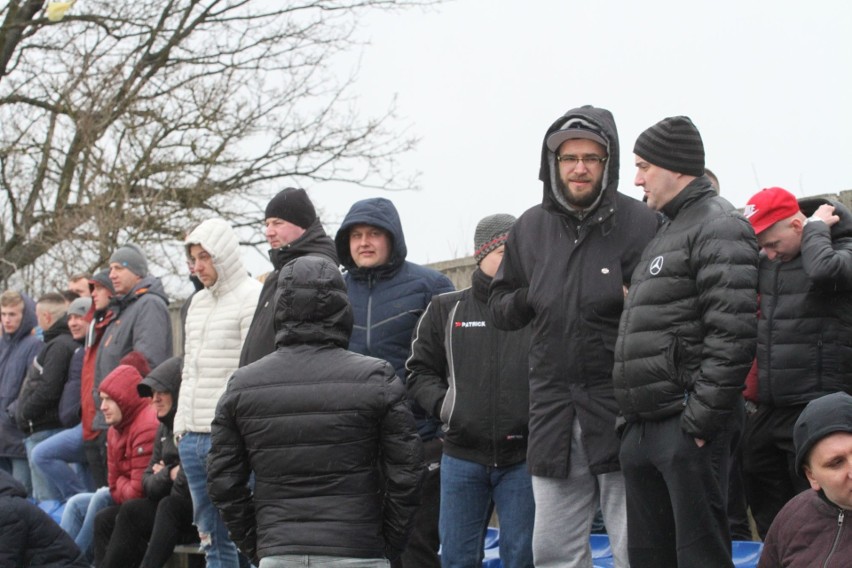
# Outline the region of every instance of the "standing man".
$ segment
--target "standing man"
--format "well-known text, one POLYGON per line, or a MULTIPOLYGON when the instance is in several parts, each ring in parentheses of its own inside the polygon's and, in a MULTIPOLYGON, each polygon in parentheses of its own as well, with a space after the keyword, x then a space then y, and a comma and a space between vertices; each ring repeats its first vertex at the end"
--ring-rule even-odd
POLYGON ((701 135, 688 117, 666 118, 643 132, 635 142, 636 185, 643 187, 649 207, 666 215, 667 221, 644 251, 633 276, 621 318, 615 353, 614 381, 616 398, 627 425, 622 436, 620 459, 626 480, 630 563, 636 567, 733 566, 726 509, 727 481, 732 438, 743 422, 742 387, 753 358, 756 340, 757 243, 749 223, 725 200, 718 196, 704 172, 704 150, 701 135))
POLYGON ((32 486, 30 470, 23 441, 24 435, 17 427, 14 418, 6 409, 17 399, 25 375, 44 343, 33 332, 38 323, 35 303, 28 295, 9 289, 0 295, 0 324, 2 328, 0 339, 0 468, 10 474, 25 487, 28 495, 32 496, 32 486))
POLYGON ((530 436, 527 459, 532 474, 536 508, 533 547, 535 566, 592 566, 589 538, 592 520, 600 506, 618 566, 627 566, 627 548, 624 485, 618 460, 618 440, 614 430, 617 410, 611 383, 612 357, 625 290, 644 246, 652 238, 657 225, 656 216, 637 201, 617 192, 620 150, 616 126, 610 111, 586 105, 567 112, 549 127, 543 139, 539 177, 543 184, 543 202, 523 213, 508 238, 504 259, 491 287, 490 306, 497 325, 504 329, 517 329, 531 323, 530 376, 530 436))
POLYGON ((67 289, 72 292, 76 293, 80 297, 90 297, 91 293, 89 285, 90 276, 83 273, 75 273, 68 278, 68 284, 67 289))
POLYGON ((490 283, 503 257, 506 239, 516 218, 507 214, 497 214, 482 218, 475 231, 475 257, 477 264, 468 289, 435 296, 418 323, 412 345, 412 356, 406 361, 408 394, 431 416, 441 419, 444 433, 443 457, 441 463, 440 535, 443 568, 465 568, 481 565, 485 533, 494 507, 499 517, 501 532, 499 542, 500 558, 505 568, 533 568, 532 535, 535 508, 530 477, 526 463, 529 409, 528 360, 530 329, 508 332, 494 328, 487 304, 490 283))
POLYGON ((173 424, 174 433, 179 442, 178 447, 182 469, 186 476, 193 504, 193 522, 197 527, 206 559, 208 568, 230 568, 238 565, 238 554, 221 517, 208 496, 207 485, 211 426, 216 407, 229 379, 238 366, 240 356, 257 304, 261 284, 250 277, 241 260, 238 237, 228 222, 221 219, 211 219, 203 222, 187 236, 185 242, 187 255, 204 289, 194 296, 187 313, 183 370, 176 415, 173 424))
POLYGON ((277 284, 278 271, 291 260, 305 255, 320 256, 337 263, 334 243, 326 233, 305 190, 294 188, 286 188, 274 196, 267 205, 265 212, 265 236, 270 247, 268 253, 273 266, 273 271, 266 275, 254 315, 240 355, 239 366, 242 367, 260 359, 275 350, 274 309, 274 295, 277 284))
MULTIPOLYGON (((96 355, 94 388, 98 390, 101 382, 119 363, 124 356, 133 350, 144 355, 150 367, 155 367, 172 355, 172 336, 171 321, 168 311, 168 299, 160 279, 149 275, 147 260, 142 250, 134 244, 127 244, 117 249, 109 259, 109 277, 115 294, 110 308, 116 315, 106 329, 96 355)), ((107 426, 99 410, 94 421, 94 429, 105 430, 107 426)))
POLYGON ((816 198, 799 200, 783 188, 773 187, 757 193, 748 202, 745 213, 754 228, 761 250, 759 277, 760 304, 757 341, 757 410, 748 416, 743 441, 743 456, 748 501, 761 538, 765 537, 774 518, 787 501, 806 488, 807 484, 794 465, 793 425, 808 402, 828 394, 841 391, 852 393, 852 215, 841 203, 816 198))
MULTIPOLYGON (((354 310, 354 325, 349 347, 354 352, 383 359, 391 363, 398 377, 405 379, 404 363, 410 354, 412 335, 418 320, 433 296, 454 290, 451 281, 439 272, 406 261, 407 249, 398 213, 392 202, 382 197, 358 201, 351 207, 335 237, 338 258, 344 267, 349 299, 354 310)), ((415 403, 412 407, 424 448, 428 472, 424 488, 423 502, 416 515, 414 533, 400 561, 403 568, 436 568, 440 566, 438 524, 440 501, 440 479, 441 441, 438 437, 440 421, 430 417, 415 403)))
POLYGON ((403 550, 417 505, 422 477, 423 455, 403 387, 389 363, 346 351, 353 319, 344 283, 336 264, 326 259, 308 256, 291 262, 280 270, 275 309, 277 351, 235 373, 218 406, 212 428, 213 441, 209 463, 209 491, 240 548, 262 568, 311 565, 354 568, 383 567, 403 550), (248 485, 252 472, 257 480, 253 490, 248 485))

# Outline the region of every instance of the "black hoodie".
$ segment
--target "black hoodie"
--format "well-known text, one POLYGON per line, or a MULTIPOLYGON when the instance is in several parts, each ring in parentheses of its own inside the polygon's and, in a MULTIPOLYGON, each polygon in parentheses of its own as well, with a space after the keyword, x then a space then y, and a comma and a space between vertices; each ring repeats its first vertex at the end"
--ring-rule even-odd
POLYGON ((508 237, 503 262, 492 283, 489 304, 496 325, 504 329, 518 329, 531 322, 532 338, 530 353, 530 435, 527 458, 532 475, 561 478, 568 476, 571 450, 571 425, 575 416, 580 420, 591 473, 597 475, 618 470, 618 442, 614 430, 617 411, 611 380, 613 353, 624 296, 623 287, 628 284, 644 246, 653 238, 657 225, 657 216, 641 202, 618 193, 619 141, 612 114, 604 109, 586 106, 568 112, 549 127, 543 139, 539 176, 543 184, 542 203, 529 209, 519 218, 508 237), (554 180, 558 170, 556 156, 546 145, 547 137, 572 119, 582 119, 609 142, 600 198, 589 211, 578 213, 565 202, 554 180))

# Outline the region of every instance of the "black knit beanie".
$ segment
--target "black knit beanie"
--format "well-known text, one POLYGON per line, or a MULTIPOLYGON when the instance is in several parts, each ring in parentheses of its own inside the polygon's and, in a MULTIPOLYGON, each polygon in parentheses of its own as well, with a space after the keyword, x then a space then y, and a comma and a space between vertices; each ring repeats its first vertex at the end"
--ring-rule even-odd
POLYGON ((489 253, 505 243, 509 232, 516 220, 514 216, 507 214, 495 214, 483 218, 478 224, 475 231, 474 242, 474 255, 477 265, 489 253))
POLYGON ((674 172, 695 176, 700 176, 704 174, 705 166, 705 156, 703 144, 700 133, 689 118, 685 116, 667 117, 647 129, 639 135, 634 146, 634 154, 652 164, 674 172))
POLYGON ((852 433, 852 396, 843 392, 836 392, 810 401, 798 417, 793 429, 793 437, 795 448, 795 468, 800 477, 804 477, 803 466, 813 446, 823 438, 831 434, 838 432, 852 433))
POLYGON ((313 224, 317 217, 315 209, 305 190, 294 188, 288 188, 283 190, 273 197, 268 204, 265 211, 265 219, 273 218, 280 218, 304 229, 308 229, 313 224))

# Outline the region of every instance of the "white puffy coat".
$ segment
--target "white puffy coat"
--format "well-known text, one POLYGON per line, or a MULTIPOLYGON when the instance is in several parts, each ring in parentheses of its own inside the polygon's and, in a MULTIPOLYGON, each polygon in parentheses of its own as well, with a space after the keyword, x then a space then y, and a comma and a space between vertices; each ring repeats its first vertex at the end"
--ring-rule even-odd
POLYGON ((218 401, 225 390, 228 379, 238 367, 241 349, 251 323, 262 285, 249 276, 241 260, 238 239, 229 223, 220 219, 211 219, 200 224, 185 240, 186 246, 199 244, 212 258, 218 277, 216 283, 194 295, 186 317, 184 362, 177 414, 174 420, 174 433, 178 435, 188 432, 209 433, 218 401))

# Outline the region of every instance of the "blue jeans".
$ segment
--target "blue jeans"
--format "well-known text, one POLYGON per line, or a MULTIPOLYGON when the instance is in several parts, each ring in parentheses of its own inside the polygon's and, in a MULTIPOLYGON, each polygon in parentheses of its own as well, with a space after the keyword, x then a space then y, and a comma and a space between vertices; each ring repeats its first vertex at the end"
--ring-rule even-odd
POLYGON ((101 487, 94 493, 84 493, 73 496, 67 502, 60 524, 61 528, 70 535, 89 562, 94 560, 94 529, 95 517, 99 511, 115 504, 107 487, 101 487))
POLYGON ((208 496, 207 489, 207 457, 211 447, 210 434, 189 432, 179 442, 181 466, 187 478, 193 504, 193 524, 197 527, 205 555, 208 568, 233 568, 239 565, 237 548, 229 538, 227 528, 219 512, 208 496))
POLYGON ((533 568, 532 538, 535 507, 531 479, 525 462, 507 467, 491 467, 452 457, 444 453, 441 464, 441 501, 439 528, 442 547, 441 560, 443 568, 468 568, 482 565, 484 537, 491 513, 492 501, 496 507, 501 529, 499 541, 500 557, 505 568, 533 568))
POLYGON ((370 559, 326 556, 310 555, 282 555, 268 557, 261 559, 259 568, 304 568, 308 567, 327 568, 380 568, 389 567, 390 563, 385 559, 370 559))
POLYGON ((60 501, 65 502, 71 497, 79 493, 92 492, 95 488, 88 471, 86 456, 83 450, 83 443, 82 424, 75 427, 63 430, 37 445, 32 452, 32 464, 45 478, 60 501))
POLYGON ((36 446, 53 435, 60 432, 60 428, 39 431, 23 439, 30 467, 32 486, 32 496, 36 502, 47 500, 60 500, 60 496, 56 492, 53 486, 39 469, 34 466, 32 459, 32 453, 36 446))
POLYGON ((31 474, 28 460, 24 458, 0 457, 0 468, 10 474, 25 487, 28 496, 32 497, 32 487, 31 474))

